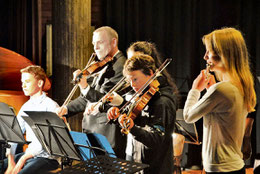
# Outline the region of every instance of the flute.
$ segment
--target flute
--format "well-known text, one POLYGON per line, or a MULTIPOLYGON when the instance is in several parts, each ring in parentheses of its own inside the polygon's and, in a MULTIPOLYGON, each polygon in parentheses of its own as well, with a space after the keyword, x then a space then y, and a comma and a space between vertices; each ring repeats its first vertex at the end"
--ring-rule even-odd
POLYGON ((209 84, 209 78, 211 74, 210 75, 210 70, 211 64, 207 63, 206 66, 206 73, 205 71, 206 77, 206 83, 209 84))

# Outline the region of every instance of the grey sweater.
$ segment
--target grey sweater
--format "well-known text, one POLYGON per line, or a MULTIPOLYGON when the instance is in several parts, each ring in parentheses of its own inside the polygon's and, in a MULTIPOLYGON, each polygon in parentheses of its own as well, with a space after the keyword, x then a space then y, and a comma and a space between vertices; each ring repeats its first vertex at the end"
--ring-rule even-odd
POLYGON ((184 108, 184 118, 186 122, 193 123, 203 117, 203 138, 202 151, 203 165, 206 172, 227 172, 239 170, 244 166, 244 162, 242 159, 242 155, 241 148, 244 134, 246 117, 248 113, 244 103, 243 98, 237 87, 229 82, 220 82, 211 86, 202 98, 200 100, 200 92, 197 90, 190 90, 184 108))

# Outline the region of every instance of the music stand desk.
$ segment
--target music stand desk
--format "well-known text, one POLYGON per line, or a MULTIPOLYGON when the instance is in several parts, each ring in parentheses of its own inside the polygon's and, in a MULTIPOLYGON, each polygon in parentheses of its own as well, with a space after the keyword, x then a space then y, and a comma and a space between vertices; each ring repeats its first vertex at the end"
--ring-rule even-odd
POLYGON ((9 107, 8 105, 2 102, 0 102, 0 136, 1 152, 2 158, 0 162, 3 166, 3 161, 5 156, 4 152, 5 148, 10 148, 10 145, 7 143, 10 142, 21 144, 26 144, 30 143, 25 141, 25 140, 18 121, 14 113, 9 107))
POLYGON ((92 158, 83 161, 78 149, 74 143, 69 131, 62 119, 59 118, 55 113, 49 112, 24 112, 30 116, 28 117, 23 117, 28 124, 30 125, 42 144, 46 151, 50 153, 51 155, 55 155, 71 159, 81 160, 79 164, 72 166, 60 171, 60 173, 80 173, 80 172, 92 174, 96 173, 99 174, 115 174, 119 173, 126 174, 131 174, 148 167, 148 165, 139 163, 132 162, 109 156, 110 155, 96 155, 94 151, 95 147, 91 147, 84 146, 85 148, 89 148, 92 155, 88 156, 92 158))
POLYGON ((185 138, 185 143, 197 145, 199 145, 202 143, 199 140, 199 139, 195 123, 190 124, 185 122, 184 118, 183 117, 183 109, 178 109, 176 114, 175 129, 175 133, 178 133, 184 136, 185 138))
POLYGON ((23 116, 24 120, 29 124, 45 150, 51 155, 72 159, 78 160, 82 160, 82 157, 80 155, 78 150, 74 144, 69 132, 69 131, 62 119, 58 117, 55 113, 51 112, 39 112, 25 111, 25 113, 29 115, 27 116, 23 116))

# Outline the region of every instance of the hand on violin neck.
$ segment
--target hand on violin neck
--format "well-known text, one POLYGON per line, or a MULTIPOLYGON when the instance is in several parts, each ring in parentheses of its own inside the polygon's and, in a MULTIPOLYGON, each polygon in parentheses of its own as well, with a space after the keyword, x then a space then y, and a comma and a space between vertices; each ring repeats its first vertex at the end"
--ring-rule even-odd
POLYGON ((134 126, 134 123, 132 119, 125 114, 124 114, 120 116, 118 120, 118 121, 122 128, 128 131, 134 126))
POLYGON ((77 69, 77 70, 73 72, 73 80, 75 81, 77 78, 82 72, 80 69, 77 69))
POLYGON ((82 75, 82 71, 78 69, 79 70, 74 71, 73 74, 73 81, 77 83, 81 89, 85 89, 88 85, 87 80, 86 81, 87 77, 86 75, 82 75))
POLYGON ((107 115, 108 120, 114 120, 118 118, 120 114, 119 110, 120 109, 116 107, 112 107, 108 110, 107 115))

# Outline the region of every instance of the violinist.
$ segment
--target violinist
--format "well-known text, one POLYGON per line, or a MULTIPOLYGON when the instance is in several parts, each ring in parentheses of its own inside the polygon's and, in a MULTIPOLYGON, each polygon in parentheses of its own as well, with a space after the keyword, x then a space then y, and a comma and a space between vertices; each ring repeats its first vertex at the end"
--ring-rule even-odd
MULTIPOLYGON (((146 106, 144 106, 142 110, 139 110, 139 114, 134 119, 133 117, 129 118, 129 115, 136 111, 136 103, 134 102, 130 105, 128 111, 120 113, 119 107, 113 107, 108 110, 107 114, 108 120, 114 120, 118 118, 118 121, 121 127, 125 127, 128 131, 127 138, 126 159, 132 161, 148 164, 148 168, 144 169, 141 173, 150 174, 173 174, 173 149, 172 136, 176 116, 177 102, 177 98, 172 88, 168 83, 164 75, 159 75, 143 92, 139 97, 141 99, 150 89, 155 87, 156 91, 150 98, 146 106), (133 104, 135 109, 131 111, 133 104), (157 83, 153 84, 156 80, 159 84, 159 86, 157 83)), ((152 57, 142 54, 136 54, 127 60, 124 66, 123 74, 136 92, 146 84, 156 71, 155 61, 152 57)))
MULTIPOLYGON (((105 64, 95 75, 95 76, 91 78, 87 75, 83 75, 78 84, 80 88, 81 93, 79 97, 72 101, 66 106, 59 108, 56 113, 60 116, 64 115, 68 117, 72 116, 80 112, 84 112, 83 116, 82 125, 82 131, 86 133, 98 133, 103 135, 107 138, 109 142, 116 154, 117 158, 124 158, 125 154, 124 152, 125 146, 125 138, 120 133, 117 126, 113 124, 106 124, 107 120, 106 116, 106 112, 101 112, 94 114, 86 114, 85 109, 92 105, 100 99, 104 95, 123 77, 122 72, 124 63, 126 59, 122 52, 118 48, 118 35, 116 31, 110 27, 106 26, 98 28, 94 31, 92 41, 97 58, 101 61, 109 57, 113 58, 105 64)), ((77 70, 73 74, 75 80, 82 71, 77 70)))
MULTIPOLYGON (((151 56, 154 59, 156 68, 160 67, 162 63, 162 61, 160 53, 158 52, 155 44, 151 42, 145 41, 136 41, 138 42, 134 42, 128 47, 127 52, 127 57, 130 58, 134 55, 137 54, 143 54, 151 56)), ((94 111, 92 107, 89 111, 90 112, 97 112, 101 110, 101 109, 106 110, 112 106, 117 106, 121 104, 121 100, 124 100, 116 93, 118 92, 114 92, 111 94, 107 94, 109 95, 105 96, 106 100, 106 102, 103 102, 103 106, 98 108, 99 107, 95 107, 96 109, 100 109, 94 111)), ((175 94, 178 95, 178 90, 176 85, 170 75, 165 68, 162 73, 167 79, 167 81, 169 84, 173 89, 175 94)), ((120 93, 122 96, 126 97, 130 95, 131 95, 132 91, 128 90, 130 89, 128 87, 127 90, 121 90, 120 93)))
MULTIPOLYGON (((162 60, 161 56, 156 47, 155 43, 150 42, 146 41, 138 41, 133 43, 128 47, 127 52, 127 57, 129 58, 133 56, 135 54, 145 54, 150 56, 154 59, 156 68, 157 68, 162 64, 162 60)), ((172 79, 170 75, 167 71, 166 68, 162 73, 167 79, 167 81, 169 84, 173 89, 175 94, 178 95, 178 90, 176 85, 172 79)))

